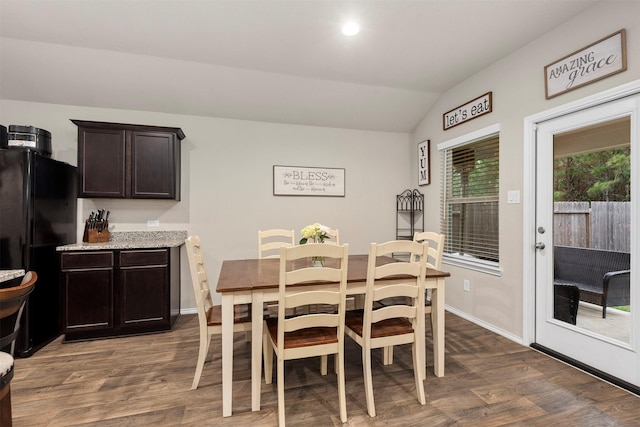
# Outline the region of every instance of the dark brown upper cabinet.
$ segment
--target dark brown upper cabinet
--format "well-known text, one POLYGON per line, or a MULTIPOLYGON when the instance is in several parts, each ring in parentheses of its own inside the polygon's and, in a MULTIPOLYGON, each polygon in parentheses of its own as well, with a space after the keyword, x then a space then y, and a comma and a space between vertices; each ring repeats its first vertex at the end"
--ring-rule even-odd
POLYGON ((78 128, 78 166, 79 182, 78 197, 89 198, 180 199, 180 141, 186 137, 180 128, 75 120, 71 120, 78 128))

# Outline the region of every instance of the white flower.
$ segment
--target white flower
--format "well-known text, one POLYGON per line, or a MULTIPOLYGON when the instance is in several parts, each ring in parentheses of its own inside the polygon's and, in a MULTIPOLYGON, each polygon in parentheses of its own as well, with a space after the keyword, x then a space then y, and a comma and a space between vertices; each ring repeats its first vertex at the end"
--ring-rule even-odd
POLYGON ((300 240, 300 244, 305 244, 311 239, 315 242, 323 243, 325 239, 329 239, 330 238, 327 233, 331 228, 319 223, 315 223, 310 225, 305 226, 301 231, 302 239, 300 240))

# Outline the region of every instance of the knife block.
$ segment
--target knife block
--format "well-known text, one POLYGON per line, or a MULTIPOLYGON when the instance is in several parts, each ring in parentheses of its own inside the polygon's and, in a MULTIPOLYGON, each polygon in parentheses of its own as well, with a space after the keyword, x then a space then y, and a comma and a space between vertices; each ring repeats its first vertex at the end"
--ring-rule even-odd
POLYGON ((89 222, 86 220, 85 224, 83 236, 83 242, 92 243, 100 243, 109 241, 110 237, 108 226, 108 222, 102 221, 97 221, 95 228, 89 228, 89 222), (99 231, 100 226, 105 228, 101 231, 99 231))

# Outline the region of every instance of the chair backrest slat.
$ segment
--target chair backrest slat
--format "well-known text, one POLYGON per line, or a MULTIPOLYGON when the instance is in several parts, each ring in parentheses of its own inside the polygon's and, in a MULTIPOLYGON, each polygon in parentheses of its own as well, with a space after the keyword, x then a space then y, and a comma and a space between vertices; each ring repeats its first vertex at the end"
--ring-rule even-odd
POLYGON ((417 298, 417 290, 415 284, 415 278, 413 283, 407 283, 406 285, 398 284, 393 285, 389 286, 385 286, 372 290, 374 301, 378 301, 383 299, 396 297, 401 296, 412 298, 417 298))
POLYGON ((258 259, 277 258, 280 256, 279 248, 283 247, 295 246, 295 235, 294 230, 278 229, 268 229, 270 230, 258 231, 258 259))
POLYGON ((317 313, 319 314, 310 314, 302 316, 296 316, 286 320, 284 324, 284 332, 290 332, 302 329, 316 327, 338 327, 339 320, 339 316, 335 314, 317 313))
POLYGON ((393 305, 380 308, 372 311, 371 316, 371 322, 376 323, 383 320, 397 318, 406 318, 410 320, 415 319, 417 315, 417 311, 415 306, 402 305, 393 305))

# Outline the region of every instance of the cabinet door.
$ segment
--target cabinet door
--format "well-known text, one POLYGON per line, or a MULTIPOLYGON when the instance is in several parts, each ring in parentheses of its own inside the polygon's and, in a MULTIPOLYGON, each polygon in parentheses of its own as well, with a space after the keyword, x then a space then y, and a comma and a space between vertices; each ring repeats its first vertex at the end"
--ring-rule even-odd
POLYGON ((120 276, 121 314, 120 323, 123 328, 139 328, 152 329, 156 326, 160 328, 169 326, 168 275, 168 252, 165 248, 161 250, 141 250, 121 251, 120 256, 120 276))
POLYGON ((133 131, 131 135, 132 168, 131 173, 131 198, 158 198, 178 199, 177 193, 176 172, 177 165, 176 152, 176 140, 175 135, 170 133, 133 131))
POLYGON ((80 127, 78 135, 78 151, 79 197, 100 197, 121 198, 125 197, 125 152, 126 134, 125 130, 86 128, 80 127))
POLYGON ((64 323, 65 333, 72 333, 86 330, 91 331, 113 328, 114 313, 113 298, 113 268, 108 268, 91 270, 74 270, 62 272, 65 302, 64 323))

